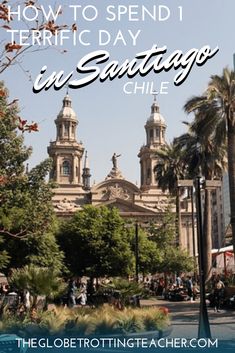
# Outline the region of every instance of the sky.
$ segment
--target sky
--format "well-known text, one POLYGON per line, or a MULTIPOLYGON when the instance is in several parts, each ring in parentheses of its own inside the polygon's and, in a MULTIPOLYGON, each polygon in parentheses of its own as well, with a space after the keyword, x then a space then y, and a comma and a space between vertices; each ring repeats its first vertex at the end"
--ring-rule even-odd
MULTIPOLYGON (((233 67, 233 55, 235 48, 233 44, 235 0, 183 0, 139 1, 135 0, 69 1, 58 0, 56 1, 40 1, 47 11, 49 5, 57 7, 61 5, 62 13, 58 19, 61 24, 77 24, 77 37, 83 33, 82 40, 91 45, 84 45, 77 39, 77 44, 73 45, 71 31, 70 38, 61 46, 42 47, 40 51, 36 46, 26 52, 19 64, 12 66, 1 75, 0 79, 5 81, 10 93, 10 99, 19 98, 20 114, 22 118, 39 123, 40 131, 36 133, 25 134, 25 144, 33 146, 33 153, 29 163, 31 168, 47 157, 47 150, 50 140, 55 140, 55 126, 54 121, 61 108, 67 88, 43 90, 36 94, 32 91, 33 85, 43 66, 47 64, 47 73, 63 70, 67 76, 70 71, 74 71, 73 80, 83 78, 88 74, 76 74, 76 65, 85 55, 98 50, 106 50, 111 57, 108 62, 95 65, 95 60, 91 64, 103 69, 112 59, 121 63, 126 59, 132 60, 137 53, 151 49, 154 44, 160 47, 167 46, 166 58, 177 49, 184 53, 193 48, 200 49, 207 44, 212 50, 218 46, 219 52, 202 66, 194 65, 186 80, 179 86, 173 85, 174 77, 180 71, 172 69, 167 72, 150 73, 144 77, 137 75, 131 79, 126 76, 120 79, 106 80, 101 83, 98 79, 85 87, 69 90, 73 108, 77 114, 79 122, 77 133, 78 140, 82 142, 88 153, 93 183, 102 182, 112 168, 111 158, 114 152, 121 154, 118 162, 124 178, 139 185, 140 175, 139 161, 137 156, 141 146, 146 142, 146 138, 144 126, 149 116, 153 97, 149 92, 125 94, 124 85, 128 82, 132 82, 127 88, 149 82, 158 91, 162 82, 169 82, 167 94, 158 94, 157 100, 167 125, 167 138, 168 142, 186 131, 182 121, 193 119, 184 113, 183 107, 187 99, 193 96, 202 94, 212 74, 221 74, 224 67, 233 67), (151 13, 156 6, 157 14, 161 6, 163 18, 168 12, 169 18, 162 22, 157 15, 155 20, 146 15, 144 22, 142 18, 143 5, 151 13), (73 10, 69 5, 82 5, 77 11, 75 20, 73 10), (127 11, 118 18, 118 10, 127 11), (135 44, 130 33, 137 36, 135 44), (100 34, 102 43, 98 40, 100 34)), ((15 15, 15 29, 32 28, 32 22, 26 20, 21 12, 20 22, 15 15)), ((1 37, 9 41, 10 34, 1 29, 1 37)), ((22 10, 24 1, 18 1, 22 10)), ((29 19, 32 14, 25 12, 29 19)))

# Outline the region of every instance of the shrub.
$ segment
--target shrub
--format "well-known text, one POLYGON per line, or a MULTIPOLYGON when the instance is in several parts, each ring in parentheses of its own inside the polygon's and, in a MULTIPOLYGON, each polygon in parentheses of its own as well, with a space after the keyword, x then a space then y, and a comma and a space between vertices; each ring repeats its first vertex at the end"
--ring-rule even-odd
POLYGON ((21 319, 19 317, 6 315, 2 317, 2 322, 0 322, 0 326, 7 332, 17 332, 20 330, 25 330, 27 335, 32 327, 38 328, 38 333, 43 332, 50 335, 59 334, 71 335, 76 334, 80 336, 95 335, 116 335, 140 332, 161 330, 169 325, 169 315, 160 309, 155 307, 147 308, 126 308, 121 311, 107 305, 105 305, 97 309, 83 308, 74 309, 66 308, 55 308, 51 311, 41 312, 37 312, 37 316, 36 321, 31 319, 30 314, 21 319))
POLYGON ((52 268, 39 267, 34 265, 27 265, 22 268, 18 269, 14 269, 10 278, 9 279, 10 284, 14 287, 20 290, 28 289, 33 298, 33 306, 36 307, 37 303, 37 299, 39 295, 44 295, 48 298, 52 298, 59 293, 62 292, 65 286, 62 280, 59 275, 58 271, 52 268))

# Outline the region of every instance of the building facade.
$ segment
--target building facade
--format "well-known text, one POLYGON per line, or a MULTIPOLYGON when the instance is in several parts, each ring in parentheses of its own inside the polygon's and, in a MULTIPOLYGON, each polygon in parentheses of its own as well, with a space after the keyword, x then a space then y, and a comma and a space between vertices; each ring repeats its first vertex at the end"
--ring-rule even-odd
MULTIPOLYGON (((170 196, 166 191, 164 194, 158 186, 154 176, 154 168, 157 163, 156 151, 166 144, 166 130, 167 126, 155 98, 152 104, 150 115, 145 124, 146 138, 146 142, 140 149, 138 154, 140 165, 140 185, 138 186, 127 180, 122 175, 122 173, 118 167, 118 160, 119 156, 114 153, 112 157, 112 167, 105 179, 97 184, 90 186, 90 179, 91 175, 86 152, 82 143, 77 140, 77 134, 78 120, 76 114, 73 109, 70 97, 67 94, 63 100, 62 107, 55 121, 56 129, 56 140, 50 143, 48 150, 48 154, 53 160, 53 166, 50 177, 57 183, 58 187, 55 191, 53 202, 56 212, 59 217, 69 217, 76 211, 82 208, 85 204, 90 204, 98 207, 103 205, 118 208, 121 216, 125 218, 130 218, 145 226, 153 222, 157 225, 162 219, 171 200, 170 196)), ((181 203, 181 219, 182 223, 181 232, 181 243, 182 247, 188 250, 191 255, 193 251, 191 203, 184 199, 181 203)), ((175 212, 174 205, 172 211, 175 212)))

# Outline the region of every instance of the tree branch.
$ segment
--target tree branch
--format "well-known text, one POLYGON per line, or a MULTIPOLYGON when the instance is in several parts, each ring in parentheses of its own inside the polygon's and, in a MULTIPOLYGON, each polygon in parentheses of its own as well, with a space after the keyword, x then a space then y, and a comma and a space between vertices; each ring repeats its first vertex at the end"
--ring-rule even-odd
POLYGON ((17 233, 13 233, 9 231, 4 229, 0 229, 0 234, 7 235, 14 238, 22 239, 27 237, 28 236, 27 231, 27 229, 23 230, 21 230, 21 231, 17 233))

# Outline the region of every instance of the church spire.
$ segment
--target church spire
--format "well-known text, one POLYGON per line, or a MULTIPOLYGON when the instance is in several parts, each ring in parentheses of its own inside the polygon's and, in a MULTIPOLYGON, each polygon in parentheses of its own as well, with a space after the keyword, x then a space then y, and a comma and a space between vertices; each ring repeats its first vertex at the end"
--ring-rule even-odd
POLYGON ((156 152, 161 146, 165 145, 165 137, 166 125, 165 120, 161 114, 159 106, 156 98, 157 94, 155 92, 153 102, 151 106, 151 113, 145 124, 146 136, 146 141, 145 145, 141 147, 138 157, 140 158, 141 172, 141 185, 142 189, 147 189, 158 186, 157 185, 154 174, 154 168, 157 163, 156 152))
POLYGON ((86 190, 90 190, 90 177, 91 177, 89 165, 87 153, 87 151, 85 151, 85 154, 84 165, 82 177, 83 181, 83 189, 86 190))
POLYGON ((160 113, 160 109, 156 99, 156 94, 154 94, 154 100, 151 106, 151 114, 149 118, 148 118, 145 126, 146 134, 146 141, 148 146, 152 145, 156 147, 157 146, 165 144, 165 135, 166 125, 165 120, 161 114, 160 113))
POLYGON ((77 141, 76 134, 76 129, 78 124, 78 120, 75 112, 72 107, 72 101, 68 94, 63 98, 62 107, 60 111, 55 120, 56 128, 56 141, 50 142, 50 146, 48 148, 48 152, 49 156, 53 159, 53 168, 50 174, 50 178, 56 181, 60 186, 65 185, 69 185, 71 184, 82 187, 82 167, 81 163, 84 150, 82 143, 77 141))
POLYGON ((63 100, 63 104, 55 122, 57 129, 57 135, 56 140, 59 141, 65 141, 63 140, 71 141, 75 141, 76 139, 76 128, 78 124, 78 122, 76 114, 72 108, 72 101, 68 94, 67 93, 63 100))

